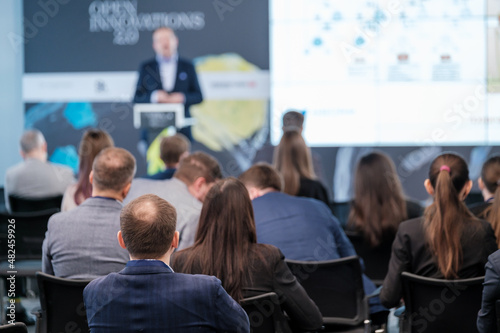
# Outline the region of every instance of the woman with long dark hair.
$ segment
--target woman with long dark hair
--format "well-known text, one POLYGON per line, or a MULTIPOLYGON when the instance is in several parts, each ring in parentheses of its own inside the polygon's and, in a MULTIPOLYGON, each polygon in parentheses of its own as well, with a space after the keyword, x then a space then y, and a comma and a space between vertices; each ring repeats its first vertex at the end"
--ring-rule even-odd
POLYGON ((394 243, 387 276, 384 281, 380 296, 383 305, 389 308, 397 306, 402 296, 400 274, 405 271, 427 277, 449 279, 457 279, 470 278, 485 275, 484 266, 489 255, 497 250, 496 239, 490 224, 473 216, 463 202, 472 187, 472 182, 469 178, 469 172, 466 162, 458 155, 451 153, 444 153, 433 160, 429 172, 429 177, 424 184, 427 191, 434 199, 433 203, 426 209, 423 217, 406 221, 400 224, 394 243))
POLYGON ((385 243, 392 244, 399 225, 402 221, 421 216, 421 207, 416 203, 406 200, 393 161, 386 154, 379 152, 372 152, 362 157, 357 164, 354 182, 354 199, 352 203, 347 225, 348 229, 361 235, 372 249, 385 243))
POLYGON ((478 185, 482 193, 484 200, 484 202, 470 207, 471 212, 480 218, 486 219, 491 224, 496 236, 498 245, 500 246, 500 199, 495 199, 500 197, 500 156, 496 155, 489 158, 483 165, 480 178, 478 180, 478 185))
POLYGON ((174 254, 172 264, 174 271, 182 273, 213 275, 220 279, 225 290, 239 303, 244 297, 249 297, 268 292, 276 292, 280 298, 280 304, 289 316, 293 324, 304 330, 318 330, 322 325, 322 317, 317 307, 297 281, 284 261, 284 256, 278 248, 265 244, 257 244, 257 240, 252 206, 248 192, 243 183, 234 178, 227 178, 215 184, 208 193, 204 202, 194 245, 174 254))
POLYGON ((89 129, 84 133, 80 142, 79 151, 79 164, 78 179, 76 183, 69 186, 64 194, 61 207, 61 211, 66 211, 76 207, 92 195, 92 185, 89 180, 89 175, 92 169, 92 165, 95 157, 100 151, 106 148, 115 146, 113 140, 107 132, 99 129, 89 129))
POLYGON ((279 144, 275 149, 273 159, 273 166, 282 174, 284 182, 284 187, 283 192, 290 195, 315 198, 324 202, 328 205, 329 201, 327 191, 320 181, 316 177, 313 166, 310 148, 306 144, 300 132, 293 130, 289 130, 284 132, 279 144))

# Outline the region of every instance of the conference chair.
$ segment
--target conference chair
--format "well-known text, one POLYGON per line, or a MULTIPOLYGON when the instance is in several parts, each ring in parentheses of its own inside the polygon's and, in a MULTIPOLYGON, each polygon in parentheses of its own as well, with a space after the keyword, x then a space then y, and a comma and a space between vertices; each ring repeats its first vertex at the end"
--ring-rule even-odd
POLYGON ((10 208, 12 212, 33 212, 46 210, 55 208, 60 209, 63 196, 61 195, 54 196, 41 198, 28 198, 20 197, 13 195, 9 195, 10 208))
POLYGON ((270 292, 264 294, 243 299, 240 304, 246 312, 249 318, 251 330, 252 333, 292 333, 286 318, 281 309, 278 296, 275 292, 270 292))
POLYGON ((76 280, 60 278, 40 272, 36 273, 40 297, 41 312, 36 313, 37 318, 36 333, 57 332, 89 332, 86 314, 83 299, 83 291, 86 286, 91 280, 76 280))
POLYGON ((364 292, 360 262, 358 256, 352 256, 335 260, 323 261, 298 261, 286 259, 286 262, 292 272, 304 288, 310 297, 316 304, 322 314, 325 327, 325 332, 363 332, 369 328, 369 310, 367 298, 364 292))
POLYGON ((404 332, 438 333, 447 332, 477 332, 476 323, 478 311, 480 310, 484 277, 480 277, 458 280, 449 280, 429 278, 420 276, 406 272, 402 272, 401 276, 403 291, 403 297, 406 307, 403 319, 404 332))
POLYGON ((392 242, 383 243, 375 248, 373 248, 367 243, 362 235, 358 233, 346 231, 346 234, 354 247, 357 254, 363 260, 365 268, 364 273, 378 286, 382 285, 387 272, 392 250, 392 242))
POLYGON ((16 323, 4 325, 0 326, 0 332, 3 333, 28 333, 28 331, 27 327, 24 323, 20 322, 16 322, 16 323))
MULTIPOLYGON (((42 255, 42 245, 50 216, 59 211, 59 209, 50 209, 45 211, 37 212, 10 214, 0 212, 0 300, 5 296, 4 278, 8 277, 15 272, 16 280, 16 292, 18 297, 21 292, 21 285, 18 280, 27 278, 26 285, 26 294, 34 294, 30 279, 35 277, 35 273, 42 269, 41 261, 42 255)), ((5 323, 5 314, 2 301, 0 304, 0 313, 2 317, 2 322, 5 323)))

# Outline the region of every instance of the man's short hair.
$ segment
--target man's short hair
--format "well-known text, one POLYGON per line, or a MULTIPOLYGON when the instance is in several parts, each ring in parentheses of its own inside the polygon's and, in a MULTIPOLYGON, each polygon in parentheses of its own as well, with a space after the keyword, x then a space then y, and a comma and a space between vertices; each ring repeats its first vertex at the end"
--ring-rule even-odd
POLYGON ((20 145, 22 152, 27 153, 39 148, 46 142, 44 137, 43 135, 39 130, 33 129, 34 130, 29 130, 24 132, 20 140, 20 145))
POLYGON ((179 133, 172 136, 165 137, 161 140, 160 147, 160 157, 164 163, 168 166, 177 164, 180 160, 181 156, 185 153, 190 151, 190 143, 188 139, 182 134, 179 133))
POLYGON ((301 113, 297 111, 292 110, 287 112, 283 115, 282 121, 283 123, 283 129, 284 131, 291 130, 301 130, 303 126, 304 120, 304 115, 301 113))
POLYGON ((282 177, 278 171, 273 167, 267 163, 257 163, 251 167, 246 171, 239 176, 239 180, 243 182, 247 187, 250 186, 260 189, 272 188, 276 190, 281 192, 283 189, 283 181, 282 177))
POLYGON ((179 167, 173 176, 183 181, 189 185, 193 183, 197 179, 200 177, 204 177, 207 183, 212 183, 222 178, 222 174, 220 166, 217 160, 213 157, 203 152, 195 152, 183 159, 180 163, 179 167))
POLYGON ((155 33, 159 31, 164 30, 169 31, 173 33, 173 35, 177 37, 176 32, 175 34, 175 30, 170 27, 165 26, 161 26, 153 30, 152 35, 153 37, 155 33))
POLYGON ((104 149, 95 157, 92 168, 93 172, 93 186, 101 190, 108 190, 121 191, 126 185, 132 181, 136 171, 136 161, 132 154, 123 148, 110 147, 105 149, 104 149))
POLYGON ((169 203, 163 199, 153 194, 147 194, 137 198, 126 205, 122 210, 120 217, 120 223, 122 236, 126 247, 128 251, 134 258, 141 259, 159 259, 169 250, 173 239, 176 227, 177 214, 175 208, 169 203))

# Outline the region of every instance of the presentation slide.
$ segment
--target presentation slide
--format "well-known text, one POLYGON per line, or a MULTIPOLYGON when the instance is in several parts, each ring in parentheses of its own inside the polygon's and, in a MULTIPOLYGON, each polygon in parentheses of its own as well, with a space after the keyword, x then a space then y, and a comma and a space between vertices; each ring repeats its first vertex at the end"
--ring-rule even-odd
POLYGON ((304 137, 310 146, 420 146, 429 144, 444 145, 492 145, 500 143, 500 4, 492 0, 442 0, 438 1, 418 0, 351 0, 273 0, 270 5, 271 142, 277 144, 281 136, 281 116, 291 108, 305 114, 304 137))

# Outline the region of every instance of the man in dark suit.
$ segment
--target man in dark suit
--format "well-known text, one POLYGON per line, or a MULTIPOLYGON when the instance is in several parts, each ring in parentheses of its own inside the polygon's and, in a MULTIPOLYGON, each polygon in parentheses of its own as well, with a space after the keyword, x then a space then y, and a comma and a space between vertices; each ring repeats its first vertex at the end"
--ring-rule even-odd
MULTIPOLYGON (((356 255, 355 249, 342 229, 340 224, 327 205, 317 199, 291 196, 282 192, 283 184, 282 178, 276 169, 265 163, 260 163, 251 167, 239 177, 249 192, 253 207, 256 227, 257 237, 259 243, 271 244, 279 248, 287 259, 307 261, 319 261, 332 260, 356 255)), ((363 281, 365 292, 368 295, 374 292, 376 288, 373 282, 363 274, 363 281)), ((371 313, 384 310, 377 297, 370 300, 371 313)))
POLYGON ((93 185, 92 196, 77 207, 69 211, 55 214, 49 219, 48 227, 43 244, 42 268, 43 272, 64 278, 83 279, 90 279, 106 275, 111 272, 116 272, 124 268, 128 260, 128 253, 116 243, 116 234, 120 229, 119 218, 122 207, 122 202, 128 193, 136 170, 135 158, 125 149, 112 147, 103 150, 95 157, 90 175, 90 181, 93 185))
MULTIPOLYGON (((134 103, 180 103, 184 104, 185 110, 185 117, 190 117, 190 113, 189 109, 191 105, 201 103, 203 99, 195 69, 191 61, 179 57, 177 52, 178 40, 174 32, 171 28, 162 27, 157 29, 153 33, 153 48, 156 54, 156 57, 142 64, 139 71, 139 77, 134 98, 134 103)), ((179 131, 192 140, 191 127, 186 127, 179 131)))
POLYGON ((174 273, 170 267, 170 256, 178 245, 179 233, 175 231, 177 214, 175 208, 166 201, 155 195, 147 194, 136 199, 125 206, 120 217, 121 229, 118 233, 118 241, 121 247, 126 248, 130 254, 130 260, 122 271, 92 281, 85 289, 83 294, 89 325, 91 332, 231 332, 249 332, 249 320, 245 312, 222 288, 220 280, 211 276, 174 273))

